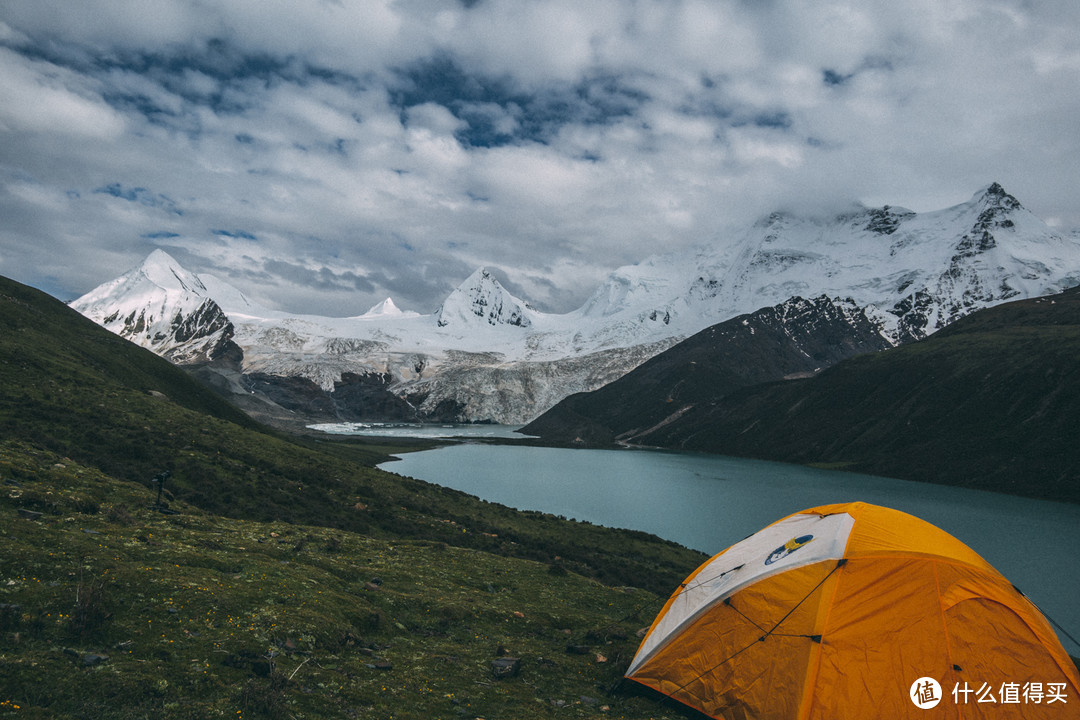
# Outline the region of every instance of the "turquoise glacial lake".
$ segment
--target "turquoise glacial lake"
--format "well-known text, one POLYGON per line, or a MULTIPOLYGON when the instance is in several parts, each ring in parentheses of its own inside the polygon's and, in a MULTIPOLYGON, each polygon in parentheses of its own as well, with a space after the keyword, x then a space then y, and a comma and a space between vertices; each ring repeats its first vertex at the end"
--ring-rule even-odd
MULTIPOLYGON (((966 543, 994 566, 1072 636, 1080 639, 1080 506, 792 465, 708 455, 622 450, 578 450, 467 443, 402 455, 400 459, 381 465, 382 469, 455 489, 517 509, 536 510, 601 525, 642 530, 712 555, 781 517, 817 505, 860 500, 901 510, 933 523, 966 543)), ((1063 645, 1072 655, 1080 655, 1080 647, 1058 630, 1063 645)))

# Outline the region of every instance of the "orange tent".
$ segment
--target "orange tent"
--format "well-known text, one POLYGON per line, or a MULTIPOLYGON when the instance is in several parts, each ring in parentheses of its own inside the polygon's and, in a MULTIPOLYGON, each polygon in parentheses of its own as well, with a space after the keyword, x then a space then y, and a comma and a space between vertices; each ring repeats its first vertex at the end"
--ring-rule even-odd
POLYGON ((673 593, 647 633, 625 676, 717 718, 742 719, 943 718, 1080 718, 1080 676, 1043 614, 998 572, 966 545, 933 525, 899 511, 858 502, 814 508, 783 518, 708 560, 673 593))

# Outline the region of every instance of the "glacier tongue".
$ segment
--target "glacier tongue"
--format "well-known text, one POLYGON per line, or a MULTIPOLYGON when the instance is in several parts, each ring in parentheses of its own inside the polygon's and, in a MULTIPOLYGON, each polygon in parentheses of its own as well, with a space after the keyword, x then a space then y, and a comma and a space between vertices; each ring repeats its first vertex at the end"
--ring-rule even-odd
MULTIPOLYGON (((336 399, 335 412, 357 417, 408 401, 419 419, 524 423, 570 393, 597 388, 685 337, 732 317, 782 303, 794 296, 848 299, 881 324, 892 342, 919 339, 973 310, 1014 298, 1049 294, 1080 283, 1080 233, 1058 234, 1033 215, 995 182, 958 206, 921 214, 898 207, 867 208, 857 205, 839 215, 817 217, 776 212, 731 237, 716 238, 691 250, 650 257, 638 264, 616 269, 580 309, 564 314, 541 313, 507 291, 487 268, 480 268, 451 293, 434 315, 402 311, 388 298, 360 316, 341 318, 298 315, 260 307, 216 276, 191 274, 160 249, 153 252, 141 266, 73 301, 73 307, 113 331, 181 364, 206 363, 235 345, 242 350, 242 372, 264 388, 288 378, 304 378, 312 392, 336 399)), ((292 383, 282 396, 295 397, 301 384, 292 383)))

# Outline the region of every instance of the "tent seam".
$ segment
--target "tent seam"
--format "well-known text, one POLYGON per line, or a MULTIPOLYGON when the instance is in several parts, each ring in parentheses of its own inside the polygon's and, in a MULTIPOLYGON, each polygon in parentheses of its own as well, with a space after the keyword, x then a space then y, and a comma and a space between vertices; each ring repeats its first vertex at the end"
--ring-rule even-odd
POLYGON ((824 620, 820 629, 821 641, 811 648, 814 656, 813 666, 809 668, 804 683, 804 697, 800 705, 800 710, 797 716, 798 720, 807 720, 813 704, 813 694, 812 689, 817 679, 819 673, 823 649, 826 639, 826 629, 829 625, 832 610, 835 604, 835 599, 839 586, 843 568, 849 561, 837 567, 837 576, 826 608, 824 620))
MULTIPOLYGON (((946 657, 948 664, 948 673, 954 677, 954 681, 958 681, 956 677, 956 666, 952 654, 951 644, 949 638, 948 625, 941 588, 939 572, 939 562, 935 560, 932 563, 935 583, 935 587, 941 620, 942 631, 945 647, 946 657)), ((957 702, 956 707, 958 720, 962 720, 963 713, 959 704, 957 702)))

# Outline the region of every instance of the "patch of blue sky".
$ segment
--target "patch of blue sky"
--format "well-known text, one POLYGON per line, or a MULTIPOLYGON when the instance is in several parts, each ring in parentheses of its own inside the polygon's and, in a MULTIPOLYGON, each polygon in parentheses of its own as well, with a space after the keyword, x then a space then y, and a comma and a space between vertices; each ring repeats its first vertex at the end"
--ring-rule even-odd
POLYGON ((763 112, 755 115, 752 120, 752 124, 758 127, 785 130, 790 129, 794 123, 792 116, 786 111, 780 109, 775 111, 763 112))
POLYGON ((774 109, 764 110, 746 106, 735 111, 729 116, 725 118, 727 127, 736 128, 755 127, 768 130, 789 131, 794 127, 795 122, 794 118, 788 111, 781 109, 774 109))
POLYGON ((397 70, 397 83, 390 88, 390 100, 406 121, 408 108, 427 103, 435 103, 446 108, 464 123, 455 136, 464 145, 474 147, 493 147, 531 142, 547 143, 562 127, 572 124, 607 124, 634 114, 649 99, 646 94, 630 86, 619 75, 599 73, 568 87, 551 87, 529 91, 514 86, 509 80, 466 73, 451 56, 443 55, 421 61, 397 70))
POLYGON ((824 83, 829 86, 835 86, 844 85, 854 77, 854 73, 842 74, 832 69, 825 69, 822 73, 822 79, 824 83))
POLYGON ((846 85, 861 73, 868 71, 884 71, 891 72, 894 68, 893 62, 889 58, 880 56, 869 56, 864 58, 852 72, 844 73, 832 68, 823 68, 822 73, 822 80, 825 85, 832 87, 846 85))
POLYGON ((145 188, 139 187, 126 188, 120 183, 114 183, 95 189, 94 192, 98 194, 106 194, 118 198, 134 202, 138 201, 144 204, 147 191, 145 188))
POLYGON ((125 113, 136 113, 145 117, 149 122, 160 125, 175 126, 183 113, 174 104, 170 105, 153 98, 148 94, 133 91, 129 89, 111 88, 102 92, 102 98, 110 107, 125 113))
POLYGON ((181 47, 171 52, 132 52, 115 56, 119 65, 139 73, 161 78, 172 77, 181 80, 191 70, 224 83, 252 78, 267 81, 297 73, 297 65, 293 60, 266 53, 245 53, 225 39, 215 38, 207 41, 202 47, 194 46, 181 47))
POLYGON ((159 208, 178 215, 183 214, 174 201, 162 194, 153 192, 143 187, 132 187, 126 186, 119 182, 115 182, 92 190, 96 194, 102 194, 127 201, 134 202, 147 207, 159 208))
POLYGON ((151 51, 114 50, 106 54, 48 53, 44 59, 98 78, 106 85, 102 98, 110 105, 122 111, 137 112, 156 124, 174 125, 188 112, 177 107, 173 100, 179 99, 191 106, 208 107, 218 114, 241 114, 259 105, 261 91, 280 82, 293 82, 303 86, 312 81, 357 84, 357 78, 339 72, 311 67, 292 58, 264 53, 244 52, 226 40, 212 39, 204 43, 151 51), (124 76, 149 80, 166 93, 155 98, 154 93, 126 86, 124 76))
POLYGON ((253 233, 241 230, 212 229, 211 232, 215 235, 222 237, 237 239, 243 239, 255 241, 259 238, 253 233))

